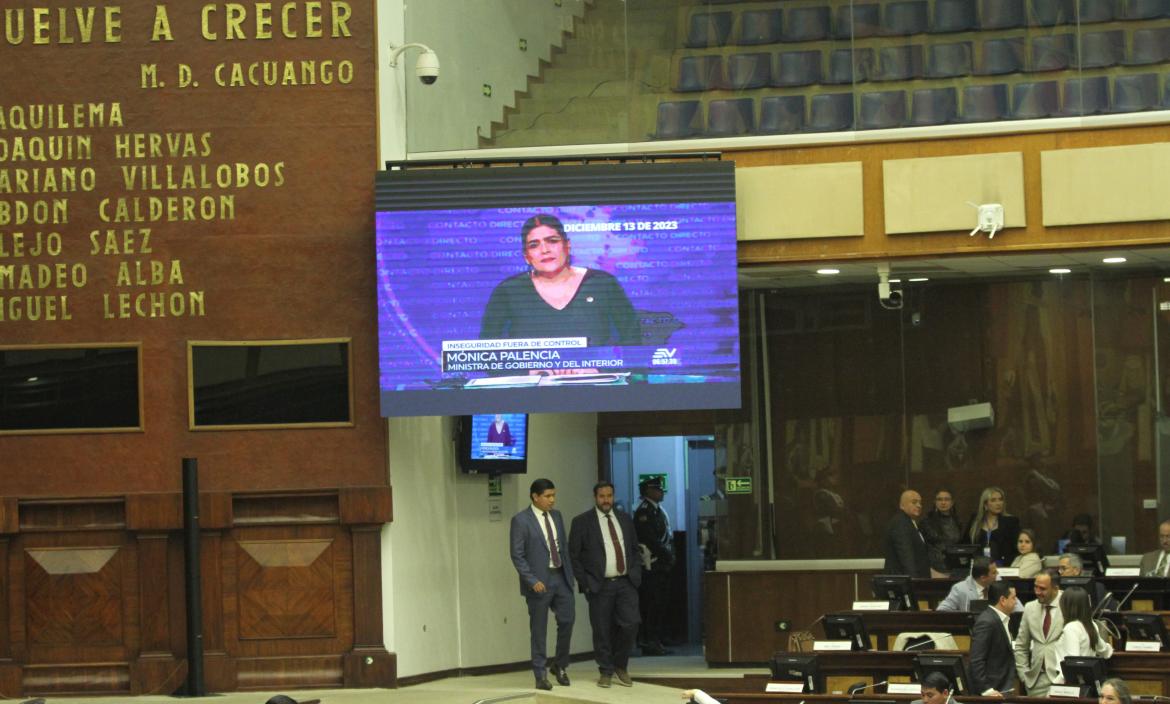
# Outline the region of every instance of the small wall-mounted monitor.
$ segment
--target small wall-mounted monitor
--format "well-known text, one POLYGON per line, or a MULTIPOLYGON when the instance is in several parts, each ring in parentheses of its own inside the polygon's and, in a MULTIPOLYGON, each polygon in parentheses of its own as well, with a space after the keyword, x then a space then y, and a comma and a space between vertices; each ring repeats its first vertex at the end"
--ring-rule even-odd
POLYGON ((1108 678, 1106 663, 1105 659, 1093 657, 1074 657, 1065 657, 1061 664, 1061 669, 1067 685, 1080 686, 1081 690, 1081 697, 1098 698, 1101 684, 1108 678))
POLYGON ((1094 585, 1094 577, 1087 575, 1078 575, 1074 576, 1066 576, 1060 578, 1060 586, 1063 591, 1072 588, 1078 588, 1082 589, 1088 594, 1091 604, 1096 605, 1096 593, 1094 585))
POLYGON ((458 438, 458 458, 461 469, 466 473, 507 474, 521 474, 527 472, 528 440, 528 415, 520 413, 504 413, 500 414, 484 414, 461 417, 458 438))
POLYGON ((1126 630, 1128 641, 1155 641, 1161 643, 1161 650, 1165 651, 1170 643, 1164 623, 1160 614, 1150 613, 1138 613, 1124 612, 1122 616, 1126 630))
POLYGON ((853 643, 852 649, 856 651, 865 651, 870 649, 870 641, 862 617, 856 614, 831 614, 824 617, 823 625, 827 638, 831 640, 847 640, 853 643))
POLYGON ((875 598, 889 600, 890 610, 901 611, 918 611, 918 605, 915 599, 910 576, 904 575, 874 575, 872 579, 872 590, 875 598))
POLYGON ((954 654, 936 654, 932 653, 914 656, 914 672, 916 681, 922 682, 927 675, 932 672, 940 672, 952 685, 952 693, 957 695, 964 694, 970 694, 966 671, 962 655, 954 654))
POLYGON ((1084 543, 1080 544, 1067 544, 1064 553, 1079 555, 1083 563, 1084 574, 1104 574, 1104 570, 1109 564, 1102 545, 1097 543, 1084 543))
POLYGON ((821 689, 816 655, 794 655, 784 652, 776 652, 770 661, 771 677, 773 681, 804 681, 804 693, 814 693, 821 689))
POLYGON ((944 557, 946 566, 954 576, 966 576, 970 571, 971 559, 982 554, 983 550, 982 545, 972 544, 956 544, 944 547, 944 557))

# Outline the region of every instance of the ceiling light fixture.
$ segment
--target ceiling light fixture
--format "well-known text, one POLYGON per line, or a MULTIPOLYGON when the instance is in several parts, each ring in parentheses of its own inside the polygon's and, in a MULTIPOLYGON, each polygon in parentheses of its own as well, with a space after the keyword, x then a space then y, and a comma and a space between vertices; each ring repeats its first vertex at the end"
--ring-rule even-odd
POLYGON ((925 282, 929 281, 929 277, 913 277, 908 279, 908 281, 914 283, 921 282, 925 282))
POLYGON ((1048 270, 1050 274, 1061 275, 1067 274, 1071 273, 1071 269, 1065 268, 1052 268, 1048 270))
POLYGON ((817 275, 836 275, 840 273, 840 270, 835 268, 821 268, 816 270, 817 275))
POLYGON ((1102 259, 1102 262, 1106 264, 1117 264, 1124 263, 1128 260, 1125 257, 1115 256, 1113 257, 1107 257, 1102 259))

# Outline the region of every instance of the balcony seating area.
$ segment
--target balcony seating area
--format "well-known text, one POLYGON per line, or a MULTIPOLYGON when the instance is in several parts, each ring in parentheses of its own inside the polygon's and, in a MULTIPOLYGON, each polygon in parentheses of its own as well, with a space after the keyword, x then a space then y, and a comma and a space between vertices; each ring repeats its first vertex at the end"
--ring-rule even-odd
POLYGON ((654 139, 879 129, 990 121, 1082 116, 1170 108, 1170 0, 751 0, 711 0, 679 8, 681 45, 671 62, 671 98, 659 102, 654 139))

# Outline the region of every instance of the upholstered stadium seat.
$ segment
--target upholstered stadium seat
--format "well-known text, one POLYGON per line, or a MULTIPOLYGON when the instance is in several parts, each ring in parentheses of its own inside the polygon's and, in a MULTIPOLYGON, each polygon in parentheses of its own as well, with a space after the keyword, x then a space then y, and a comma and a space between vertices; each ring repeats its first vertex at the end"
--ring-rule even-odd
POLYGON ((1066 116, 1075 116, 1099 114, 1109 112, 1110 108, 1108 78, 1103 76, 1084 78, 1075 78, 1064 81, 1062 105, 1060 114, 1066 116))
POLYGON ((911 0, 885 4, 882 16, 882 33, 888 36, 900 36, 917 34, 927 31, 928 23, 928 7, 926 0, 911 0))
POLYGON ((691 48, 700 48, 726 45, 731 32, 732 22, 732 13, 728 11, 718 11, 716 12, 697 12, 691 15, 685 45, 691 48))
POLYGON ((987 85, 965 85, 963 91, 962 111, 960 117, 960 122, 982 122, 1003 120, 1009 117, 1008 91, 1006 84, 991 84, 987 85))
POLYGON ((763 87, 769 84, 771 61, 771 54, 764 52, 756 53, 733 54, 728 57, 727 62, 729 87, 735 90, 747 90, 763 87))
POLYGON ((860 95, 860 102, 859 129, 879 129, 901 127, 906 122, 907 116, 906 98, 905 91, 897 90, 864 93, 860 95))
POLYGON ((777 9, 768 9, 764 10, 745 10, 740 13, 740 19, 739 30, 735 39, 736 43, 740 45, 757 45, 777 43, 781 40, 782 34, 781 11, 777 9))
POLYGON ((878 81, 884 81, 907 80, 922 77, 924 72, 923 49, 922 45, 902 45, 904 46, 881 47, 878 51, 878 63, 876 71, 871 75, 871 80, 878 81))
POLYGON ((1124 5, 1122 9, 1121 18, 1130 20, 1139 19, 1151 19, 1160 17, 1170 14, 1170 0, 1125 0, 1124 5))
POLYGON ((838 84, 859 83, 867 81, 874 67, 874 51, 870 48, 859 48, 855 50, 845 49, 833 50, 830 55, 830 65, 828 74, 823 78, 822 82, 828 84, 838 84))
POLYGON ((957 90, 953 87, 914 89, 911 98, 911 113, 909 125, 914 126, 936 125, 949 123, 957 120, 957 90))
POLYGON ((980 18, 980 27, 985 30, 992 29, 1009 29, 1023 26, 1026 20, 1026 0, 982 0, 980 18))
POLYGON ((976 65, 975 74, 980 75, 996 75, 1020 72, 1024 68, 1025 43, 1022 37, 1003 38, 991 39, 982 42, 980 58, 976 65))
POLYGON ((1072 0, 1028 0, 1030 9, 1027 23, 1032 26, 1054 26, 1060 24, 1072 24, 1075 20, 1075 8, 1072 0))
POLYGON ((1083 24, 1090 23, 1108 22, 1113 20, 1117 12, 1115 4, 1117 0, 1079 0, 1077 7, 1078 11, 1077 16, 1077 21, 1083 24))
POLYGON ((1166 62, 1170 57, 1170 32, 1164 27, 1135 29, 1132 33, 1132 46, 1129 59, 1123 62, 1128 65, 1142 65, 1166 62))
POLYGON ((754 104, 751 98, 713 100, 708 105, 706 135, 712 137, 723 137, 743 135, 752 133, 755 128, 754 115, 754 104))
POLYGON ((1035 36, 1030 41, 1031 51, 1031 58, 1026 70, 1036 72, 1044 71, 1063 70, 1076 65, 1075 46, 1075 35, 1071 33, 1035 36))
POLYGON ((1158 75, 1152 73, 1142 74, 1119 75, 1114 78, 1113 91, 1112 110, 1117 113, 1142 111, 1151 109, 1158 105, 1158 75))
POLYGON ((657 112, 657 124, 653 139, 678 139, 691 137, 700 133, 699 119, 701 103, 696 100, 659 102, 657 112))
POLYGON ((968 42, 960 42, 945 44, 933 44, 927 47, 926 77, 933 78, 943 78, 969 75, 972 71, 972 45, 968 42))
POLYGON ((1097 68, 1113 66, 1121 63, 1124 58, 1125 42, 1125 34, 1123 30, 1110 30, 1112 31, 1087 32, 1080 34, 1080 67, 1085 68, 1097 68))
POLYGON ((813 95, 810 100, 810 117, 808 123, 809 131, 838 131, 852 129, 854 120, 853 93, 835 93, 813 95))
POLYGON ((1058 114, 1059 108, 1059 81, 1050 81, 1027 82, 1015 84, 1012 89, 1012 117, 1016 119, 1032 119, 1048 117, 1058 114))
POLYGON ((976 4, 975 0, 935 0, 933 16, 930 27, 930 31, 936 33, 946 33, 970 31, 976 28, 977 22, 976 4))
POLYGON ((771 73, 771 85, 779 87, 801 86, 819 83, 822 75, 821 54, 819 50, 783 52, 778 55, 775 68, 771 73))
POLYGON ((880 18, 880 5, 876 3, 869 4, 846 4, 838 7, 835 15, 834 36, 841 39, 856 38, 863 38, 877 35, 881 31, 880 18))
POLYGON ((830 33, 830 8, 826 6, 815 6, 811 7, 795 7, 788 10, 783 29, 783 39, 788 42, 807 41, 814 41, 827 38, 830 33))
POLYGON ((680 59, 678 79, 675 86, 675 90, 681 92, 693 92, 726 88, 726 84, 723 74, 723 60, 721 56, 715 55, 704 55, 700 56, 685 56, 680 59))
POLYGON ((804 128, 805 122, 806 98, 802 95, 771 96, 761 99, 760 119, 757 131, 763 134, 784 134, 798 132, 804 128))

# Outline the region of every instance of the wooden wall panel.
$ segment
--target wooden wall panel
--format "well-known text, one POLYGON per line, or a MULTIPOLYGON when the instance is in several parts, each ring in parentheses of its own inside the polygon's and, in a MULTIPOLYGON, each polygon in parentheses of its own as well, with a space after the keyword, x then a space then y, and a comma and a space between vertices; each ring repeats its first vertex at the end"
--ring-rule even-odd
MULTIPOLYGON (((179 530, 153 530, 169 523, 171 500, 162 498, 115 500, 108 497, 54 502, 41 499, 24 502, 19 533, 0 539, 0 592, 10 608, 0 610, 0 696, 82 694, 167 694, 182 682, 187 669, 182 536, 179 530), (101 526, 121 521, 123 503, 131 525, 150 526, 151 530, 84 530, 83 522, 94 518, 101 526)), ((202 532, 201 551, 205 683, 209 691, 303 687, 392 686, 396 675, 395 660, 381 642, 380 523, 340 524, 337 493, 310 492, 303 494, 247 495, 211 501, 220 517, 233 517, 232 504, 242 506, 241 524, 202 532), (292 517, 307 505, 333 517, 307 516, 299 526, 292 517)), ((386 505, 387 491, 376 486, 370 496, 351 495, 346 501, 351 517, 376 519, 386 505)))
MULTIPOLYGON (((739 251, 740 264, 884 258, 1069 249, 1163 243, 1170 238, 1170 221, 1130 223, 1123 228, 1108 224, 1067 227, 1043 227, 1040 215, 1043 211, 1041 179, 1041 152, 1061 149, 1161 143, 1167 139, 1164 125, 1068 131, 874 143, 863 143, 740 151, 728 156, 740 167, 861 162, 863 169, 863 196, 866 207, 863 237, 740 242, 739 251), (1027 226, 995 238, 958 236, 953 232, 909 234, 889 238, 885 232, 883 161, 890 159, 946 157, 1019 151, 1023 156, 1025 210, 1029 215, 1027 226)), ((833 207, 830 202, 811 204, 820 209, 833 207)))

